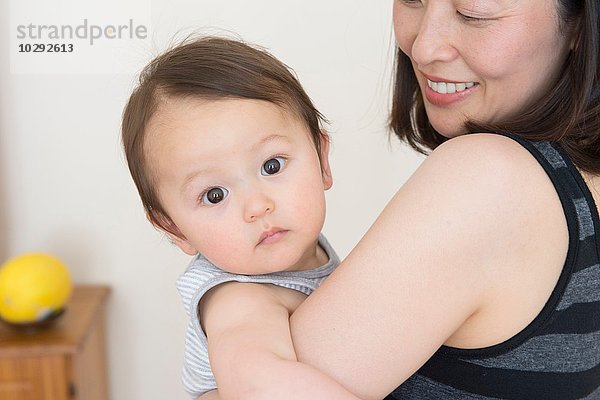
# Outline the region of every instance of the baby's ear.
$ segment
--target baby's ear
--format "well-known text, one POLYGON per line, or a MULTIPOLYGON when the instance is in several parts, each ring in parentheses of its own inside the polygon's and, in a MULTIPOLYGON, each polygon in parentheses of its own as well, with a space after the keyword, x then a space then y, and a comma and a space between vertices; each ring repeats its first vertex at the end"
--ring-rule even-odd
POLYGON ((187 240, 176 225, 169 217, 162 214, 163 213, 147 212, 147 218, 154 227, 165 234, 166 234, 170 241, 178 247, 185 253, 191 256, 195 255, 198 253, 192 245, 187 240))
POLYGON ((321 130, 320 145, 320 158, 324 189, 327 190, 331 188, 333 184, 333 180, 329 160, 329 146, 330 142, 329 135, 325 130, 321 130))

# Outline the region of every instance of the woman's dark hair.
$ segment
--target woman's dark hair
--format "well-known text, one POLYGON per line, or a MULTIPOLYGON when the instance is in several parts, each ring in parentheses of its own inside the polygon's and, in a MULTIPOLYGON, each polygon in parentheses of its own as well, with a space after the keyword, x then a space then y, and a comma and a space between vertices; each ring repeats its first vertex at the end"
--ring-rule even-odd
POLYGON ((189 39, 153 59, 140 74, 139 82, 130 97, 123 113, 121 130, 124 149, 130 171, 149 219, 156 225, 173 234, 181 235, 161 205, 148 161, 145 147, 148 123, 160 107, 162 101, 169 98, 197 98, 210 100, 233 99, 253 99, 271 102, 296 115, 307 126, 319 155, 323 136, 322 125, 326 120, 314 106, 297 79, 289 68, 266 51, 239 41, 220 37, 202 37, 189 39))
MULTIPOLYGON (((510 132, 534 141, 554 141, 559 142, 577 166, 583 170, 596 174, 600 172, 600 2, 596 0, 549 0, 557 3, 560 32, 570 32, 573 39, 573 46, 565 62, 561 75, 556 83, 543 98, 533 106, 504 121, 489 124, 476 121, 467 121, 466 128, 469 133, 484 132, 510 132)), ((401 50, 396 48, 396 66, 392 107, 389 124, 392 131, 402 140, 418 151, 425 154, 448 139, 435 130, 429 122, 424 106, 422 97, 410 60, 401 50)))

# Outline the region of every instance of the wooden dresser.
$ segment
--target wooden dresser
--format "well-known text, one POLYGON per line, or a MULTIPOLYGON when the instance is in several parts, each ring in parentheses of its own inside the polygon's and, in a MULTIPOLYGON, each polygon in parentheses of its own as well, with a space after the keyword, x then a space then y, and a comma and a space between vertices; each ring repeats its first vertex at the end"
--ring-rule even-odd
POLYGON ((108 400, 108 391, 106 362, 104 316, 104 306, 110 290, 105 286, 76 286, 64 313, 49 327, 37 330, 15 329, 0 322, 0 400, 108 400))

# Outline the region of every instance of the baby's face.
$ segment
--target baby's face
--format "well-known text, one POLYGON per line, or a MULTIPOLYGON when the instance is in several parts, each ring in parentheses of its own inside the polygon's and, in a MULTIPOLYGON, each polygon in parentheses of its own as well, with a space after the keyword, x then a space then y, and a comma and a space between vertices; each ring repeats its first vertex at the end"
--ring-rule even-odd
POLYGON ((152 175, 156 180, 159 196, 163 206, 184 237, 174 239, 182 250, 191 255, 199 252, 224 270, 244 274, 260 274, 278 271, 308 269, 320 265, 317 255, 317 238, 324 222, 325 212, 324 192, 332 183, 327 156, 328 146, 326 142, 322 143, 321 166, 318 155, 308 129, 296 116, 269 102, 237 99, 212 101, 199 99, 169 99, 162 103, 148 126, 147 153, 152 175))

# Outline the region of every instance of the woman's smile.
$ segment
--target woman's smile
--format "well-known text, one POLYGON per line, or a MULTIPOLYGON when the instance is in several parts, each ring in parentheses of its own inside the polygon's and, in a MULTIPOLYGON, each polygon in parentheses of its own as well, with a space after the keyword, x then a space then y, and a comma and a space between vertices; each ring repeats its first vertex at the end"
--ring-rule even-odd
POLYGON ((469 81, 453 81, 442 79, 444 78, 430 77, 425 75, 426 85, 423 89, 425 99, 432 105, 440 107, 449 106, 455 103, 463 100, 479 87, 477 82, 469 81))

